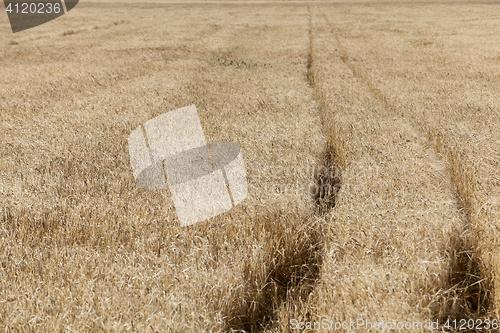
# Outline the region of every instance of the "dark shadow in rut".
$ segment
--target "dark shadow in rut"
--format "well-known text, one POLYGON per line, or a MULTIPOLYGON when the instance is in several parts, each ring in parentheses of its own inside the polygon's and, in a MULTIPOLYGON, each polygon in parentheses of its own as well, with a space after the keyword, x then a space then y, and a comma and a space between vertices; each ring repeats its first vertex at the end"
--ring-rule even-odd
POLYGON ((267 329, 272 329, 279 325, 278 312, 285 306, 301 318, 312 319, 314 315, 312 308, 304 305, 313 292, 319 276, 323 255, 323 223, 322 216, 332 209, 335 205, 335 200, 340 184, 340 179, 338 169, 334 163, 335 154, 328 146, 323 155, 321 163, 316 169, 314 176, 315 186, 311 186, 311 196, 314 200, 315 204, 311 212, 300 214, 290 211, 271 211, 255 217, 250 222, 255 233, 261 235, 256 237, 256 241, 260 244, 265 244, 266 257, 263 261, 254 267, 247 265, 244 271, 245 289, 243 293, 245 300, 232 307, 226 318, 226 329, 230 332, 260 332, 267 329))

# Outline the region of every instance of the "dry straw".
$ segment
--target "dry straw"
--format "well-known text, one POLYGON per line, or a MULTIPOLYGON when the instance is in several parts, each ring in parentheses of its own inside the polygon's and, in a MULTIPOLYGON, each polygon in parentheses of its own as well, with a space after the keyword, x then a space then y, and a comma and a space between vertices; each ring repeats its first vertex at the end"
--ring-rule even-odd
MULTIPOLYGON (((482 4, 342 4, 290 2, 270 3, 139 4, 130 2, 119 6, 89 3, 48 24, 16 35, 1 34, 0 100, 0 331, 148 331, 159 332, 290 331, 290 321, 347 320, 351 319, 409 321, 444 320, 448 318, 495 318, 498 314, 498 237, 500 173, 498 38, 498 6, 482 4), (127 137, 134 128, 162 113, 190 104, 196 104, 207 141, 232 141, 242 149, 248 174, 249 196, 241 205, 211 220, 185 228, 179 226, 168 190, 149 191, 135 187, 127 149, 127 137)), ((8 29, 6 17, 0 27, 8 29)))

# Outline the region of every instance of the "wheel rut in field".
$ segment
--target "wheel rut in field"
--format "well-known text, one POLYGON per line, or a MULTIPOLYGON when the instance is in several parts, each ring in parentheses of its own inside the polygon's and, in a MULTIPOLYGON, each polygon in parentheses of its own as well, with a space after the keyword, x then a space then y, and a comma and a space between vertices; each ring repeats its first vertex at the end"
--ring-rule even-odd
POLYGON ((268 211, 248 219, 253 226, 253 232, 258 235, 258 243, 265 244, 265 259, 258 266, 246 265, 244 272, 246 302, 241 306, 233 307, 226 317, 226 327, 228 332, 262 332, 275 329, 283 329, 292 318, 301 321, 312 321, 314 317, 312 304, 314 291, 323 262, 323 239, 324 217, 335 205, 336 196, 340 187, 340 179, 336 173, 334 155, 327 147, 320 160, 319 171, 314 174, 314 188, 311 192, 311 198, 314 205, 311 211, 304 213, 293 212, 293 208, 286 211, 268 211))
MULTIPOLYGON (((267 212, 251 219, 255 230, 266 230, 265 237, 270 238, 263 243, 268 244, 266 260, 262 264, 263 271, 253 271, 250 266, 245 269, 244 280, 248 282, 245 293, 248 301, 242 306, 235 308, 227 315, 226 328, 229 332, 255 332, 271 330, 287 330, 291 319, 302 321, 310 321, 314 319, 313 300, 314 291, 323 262, 323 236, 324 218, 335 206, 336 197, 341 185, 340 171, 337 165, 335 150, 328 139, 311 176, 313 185, 309 190, 313 205, 310 211, 303 214, 286 211, 267 212)), ((318 106, 318 103, 314 98, 314 83, 311 71, 312 59, 312 32, 309 28, 309 45, 306 63, 306 75, 305 79, 311 90, 312 98, 318 106)), ((317 111, 314 116, 320 118, 321 128, 325 128, 317 105, 317 111)))
POLYGON ((450 161, 450 156, 443 157, 439 154, 440 148, 430 133, 426 133, 414 120, 410 120, 405 117, 402 110, 398 109, 360 66, 354 63, 340 36, 340 30, 332 24, 324 12, 317 8, 338 45, 341 60, 357 80, 369 90, 371 94, 389 114, 399 119, 405 124, 408 131, 411 135, 427 141, 426 158, 426 163, 433 171, 435 175, 439 180, 444 191, 449 192, 447 200, 452 201, 461 213, 462 227, 449 237, 446 250, 453 255, 449 268, 447 282, 443 289, 438 291, 442 306, 432 307, 431 317, 438 319, 440 323, 455 319, 481 319, 491 312, 492 305, 492 286, 488 284, 488 280, 480 268, 480 261, 474 245, 471 229, 471 208, 467 201, 461 198, 458 184, 460 177, 454 174, 450 167, 455 161, 450 161))

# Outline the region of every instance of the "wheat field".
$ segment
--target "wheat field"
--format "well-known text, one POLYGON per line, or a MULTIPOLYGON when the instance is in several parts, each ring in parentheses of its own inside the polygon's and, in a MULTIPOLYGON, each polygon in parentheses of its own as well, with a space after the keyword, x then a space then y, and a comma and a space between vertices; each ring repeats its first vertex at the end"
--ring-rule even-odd
POLYGON ((212 1, 184 2, 82 1, 70 13, 39 27, 13 34, 6 15, 0 15, 0 332, 333 332, 333 322, 425 323, 404 328, 334 327, 339 331, 408 331, 413 332, 460 331, 460 319, 475 321, 467 330, 490 331, 500 314, 500 2, 418 1, 212 1), (246 200, 232 210, 188 227, 180 227, 169 190, 147 190, 136 187, 130 164, 127 137, 135 127, 163 113, 195 103, 207 141, 235 142, 241 149, 245 161, 249 190, 246 200), (438 328, 424 324, 438 321, 438 328), (456 320, 456 326, 443 325, 456 320))

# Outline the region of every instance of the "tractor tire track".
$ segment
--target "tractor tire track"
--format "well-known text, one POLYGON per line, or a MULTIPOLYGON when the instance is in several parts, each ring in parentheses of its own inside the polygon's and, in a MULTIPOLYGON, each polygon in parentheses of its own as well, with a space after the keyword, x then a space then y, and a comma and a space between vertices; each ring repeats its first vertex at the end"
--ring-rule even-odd
MULTIPOLYGON (((399 178, 405 179, 409 186, 399 190, 421 193, 426 179, 433 183, 432 190, 427 190, 429 199, 422 199, 424 206, 431 205, 442 211, 442 216, 435 216, 436 220, 443 223, 442 228, 435 222, 428 225, 436 234, 442 229, 443 236, 436 235, 434 241, 441 243, 434 250, 434 254, 427 254, 443 262, 434 266, 439 272, 436 279, 428 280, 427 272, 415 275, 417 281, 406 281, 413 285, 424 284, 425 295, 416 295, 419 289, 398 286, 399 282, 396 278, 391 282, 394 288, 407 292, 407 310, 417 307, 427 308, 430 312, 421 311, 420 318, 443 319, 459 315, 470 315, 466 309, 471 302, 475 302, 475 297, 482 298, 470 286, 478 283, 480 276, 477 271, 477 262, 468 258, 475 258, 468 237, 469 216, 463 210, 464 206, 459 196, 443 160, 437 153, 437 148, 405 118, 374 83, 369 78, 362 69, 352 63, 350 55, 342 43, 338 30, 328 19, 325 13, 317 7, 314 14, 310 12, 311 34, 312 38, 310 66, 312 75, 310 81, 315 87, 317 98, 320 102, 326 130, 330 135, 329 139, 336 147, 336 156, 342 156, 340 164, 347 168, 358 160, 360 148, 368 148, 370 144, 359 138, 351 141, 359 141, 352 144, 349 139, 366 134, 367 131, 352 123, 346 124, 344 128, 333 123, 345 117, 353 116, 358 119, 364 114, 367 118, 375 114, 377 118, 373 127, 378 127, 379 132, 386 132, 389 138, 381 138, 387 143, 385 152, 383 147, 372 144, 368 154, 376 166, 391 174, 393 179, 399 178), (378 159, 384 155, 392 155, 390 148, 403 154, 409 151, 416 155, 416 159, 408 158, 406 162, 410 164, 407 168, 411 170, 422 183, 413 183, 397 170, 379 163, 378 159), (349 110, 349 104, 338 107, 333 106, 335 91, 327 86, 331 81, 338 90, 336 101, 347 99, 359 104, 349 110), (318 42, 318 46, 313 45, 316 34, 324 39, 335 40, 334 50, 324 47, 325 43, 318 42), (395 146, 397 138, 390 144, 390 132, 397 132, 404 141, 395 146), (331 72, 323 75, 322 70, 328 70, 329 60, 340 73, 331 72), (341 76, 343 81, 335 81, 328 78, 334 75, 341 76), (428 282, 432 280, 439 287, 429 288, 428 282), (321 57, 321 53, 333 53, 332 57, 321 57), (372 109, 372 112, 358 111, 363 108, 372 109), (405 145, 411 146, 407 148, 400 148, 405 145), (349 147, 350 142, 354 148, 349 147)), ((356 308, 344 305, 343 316, 349 317, 358 312, 378 317, 397 319, 394 315, 399 313, 401 321, 406 311, 403 306, 396 309, 395 313, 375 305, 356 308)), ((339 253, 330 255, 331 259, 338 260, 350 256, 345 250, 345 244, 354 243, 353 249, 367 249, 366 244, 374 239, 367 239, 364 244, 357 238, 352 237, 353 231, 347 233, 343 248, 336 247, 339 253)), ((331 317, 336 315, 323 306, 319 300, 318 314, 331 317)), ((399 209, 412 211, 413 206, 419 206, 419 201, 415 199, 399 209)), ((342 182, 348 187, 350 174, 344 170, 342 182)), ((320 288, 324 294, 331 294, 331 289, 324 285, 320 288)), ((418 221, 418 217, 407 214, 410 223, 418 221)), ((397 273, 410 275, 415 272, 402 269, 397 273)), ((423 215, 431 215, 429 209, 422 209, 423 215)), ((334 215, 343 216, 340 206, 334 215)), ((322 266, 326 269, 330 265, 327 258, 322 266)), ((388 296, 381 294, 371 296, 377 298, 388 296)), ((388 200, 383 204, 390 207, 392 203, 388 200)), ((338 292, 337 296, 344 297, 343 292, 338 292)), ((339 237, 334 234, 332 243, 339 237)), ((403 163, 400 159, 391 163, 403 163)), ((421 253, 425 254, 426 250, 421 248, 421 253)), ((323 271, 322 275, 327 276, 328 272, 323 271)), ((432 232, 427 237, 433 238, 432 232)), ((340 219, 336 223, 344 223, 340 219)), ((372 283, 367 279, 368 286, 372 283)), ((339 198, 342 202, 342 192, 339 198)))
MULTIPOLYGON (((464 199, 456 185, 460 175, 456 175, 448 166, 453 164, 448 155, 445 159, 439 154, 442 150, 437 146, 437 142, 433 140, 431 133, 425 133, 409 120, 409 128, 413 134, 427 139, 428 147, 426 151, 429 165, 434 169, 442 185, 450 194, 455 203, 463 211, 463 231, 455 236, 460 240, 455 243, 456 248, 451 250, 458 255, 451 268, 448 288, 450 301, 446 311, 435 315, 442 320, 457 318, 476 318, 488 314, 491 306, 491 286, 487 286, 486 279, 481 271, 478 255, 474 249, 474 241, 471 237, 471 204, 464 199)), ((323 11, 322 16, 327 23, 339 46, 341 54, 341 60, 352 72, 370 91, 385 109, 391 112, 396 116, 404 117, 404 112, 396 107, 360 67, 353 64, 349 53, 341 41, 338 30, 331 22, 323 11)))

